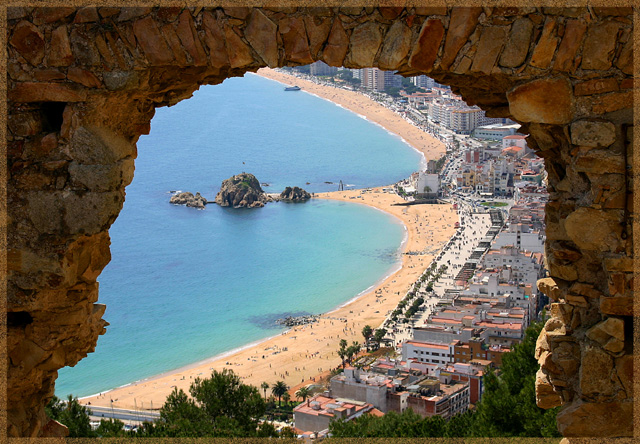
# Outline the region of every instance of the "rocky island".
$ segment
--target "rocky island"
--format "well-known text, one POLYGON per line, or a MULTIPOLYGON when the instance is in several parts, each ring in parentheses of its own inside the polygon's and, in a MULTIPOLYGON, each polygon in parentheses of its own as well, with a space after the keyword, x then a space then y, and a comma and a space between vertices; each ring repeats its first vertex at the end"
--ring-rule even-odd
POLYGON ((185 205, 188 207, 192 207, 200 209, 204 209, 205 206, 208 202, 198 191, 195 196, 190 192, 181 192, 173 195, 170 199, 170 204, 181 205, 185 205))
POLYGON ((249 208, 262 207, 272 199, 264 192, 255 176, 248 173, 241 173, 223 181, 221 188, 215 198, 215 202, 223 207, 230 206, 236 208, 244 207, 249 208))
POLYGON ((296 187, 286 187, 284 191, 280 195, 280 200, 284 201, 293 202, 300 202, 305 201, 311 198, 311 194, 299 187, 295 186, 296 187))

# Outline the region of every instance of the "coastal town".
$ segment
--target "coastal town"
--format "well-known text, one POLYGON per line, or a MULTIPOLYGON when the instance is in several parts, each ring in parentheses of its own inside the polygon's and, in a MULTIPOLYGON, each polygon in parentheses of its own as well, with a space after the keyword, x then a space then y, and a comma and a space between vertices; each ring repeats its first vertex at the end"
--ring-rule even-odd
POLYGON ((290 329, 277 338, 222 359, 191 368, 153 378, 83 400, 85 405, 94 409, 94 422, 118 413, 127 417, 130 430, 158 418, 156 394, 184 386, 207 371, 231 368, 246 383, 269 387, 282 383, 287 390, 287 399, 302 398, 302 402, 291 406, 291 414, 272 424, 279 429, 291 429, 296 437, 316 439, 329 436, 332 420, 351 421, 367 413, 376 416, 410 410, 424 417, 439 416, 446 420, 474 408, 484 395, 484 377, 489 371, 499 374, 504 355, 523 339, 528 325, 541 318, 548 299, 536 289, 536 281, 544 275, 544 208, 547 198, 544 164, 526 144, 526 137, 516 133, 518 125, 504 119, 489 119, 478 107, 469 107, 449 89, 424 76, 405 80, 374 68, 357 70, 337 69, 317 62, 303 70, 283 69, 262 74, 287 84, 291 95, 295 84, 337 89, 364 96, 400 118, 413 133, 413 141, 425 142, 421 150, 427 159, 423 169, 392 185, 376 188, 344 190, 313 196, 367 204, 388 212, 399 218, 409 230, 409 241, 404 250, 401 269, 372 291, 374 298, 364 296, 336 312, 279 320, 290 329), (317 344, 296 353, 304 338, 317 344), (337 325, 342 325, 342 334, 335 335, 337 325), (264 380, 265 373, 272 374, 273 381, 264 380))
MULTIPOLYGON (((415 86, 423 86, 426 91, 408 94, 401 90, 396 98, 380 92, 402 87, 401 78, 375 68, 348 71, 370 98, 380 102, 446 144, 447 153, 442 159, 429 159, 427 167, 395 185, 393 190, 411 204, 450 203, 457 212, 456 232, 377 330, 383 332, 377 341, 365 337, 366 348, 387 346, 387 354, 372 361, 366 356, 356 359, 328 382, 326 389, 294 408, 294 425, 297 436, 315 438, 327 437, 330 423, 337 419, 350 420, 367 413, 379 416, 391 411, 400 413, 409 408, 424 417, 437 415, 447 419, 473 408, 483 396, 483 376, 490 369, 499 373, 503 357, 513 345, 522 341, 527 327, 532 321, 540 319, 548 298, 537 290, 536 281, 544 276, 544 207, 547 201, 544 164, 527 146, 525 136, 515 133, 519 125, 505 119, 488 119, 479 108, 468 106, 447 88, 424 76, 410 79, 415 86)), ((307 74, 296 74, 309 80, 352 88, 356 82, 335 82, 339 70, 316 61, 307 74)))

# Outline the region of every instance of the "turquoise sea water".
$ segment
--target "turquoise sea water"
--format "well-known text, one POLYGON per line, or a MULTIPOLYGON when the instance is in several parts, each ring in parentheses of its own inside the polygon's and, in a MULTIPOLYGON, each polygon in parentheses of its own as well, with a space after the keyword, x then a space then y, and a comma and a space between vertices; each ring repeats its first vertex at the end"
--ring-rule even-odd
POLYGON ((110 324, 94 352, 73 368, 61 369, 56 386, 57 396, 87 396, 212 357, 283 332, 273 321, 287 315, 328 312, 364 291, 397 267, 404 227, 388 214, 361 205, 317 199, 301 204, 272 203, 261 209, 229 209, 210 204, 204 211, 168 204, 170 190, 198 191, 212 200, 223 180, 242 171, 253 173, 262 182, 271 183, 266 192, 279 192, 286 186, 301 186, 311 192, 336 190, 338 180, 357 188, 390 184, 418 170, 422 157, 395 136, 336 105, 303 92, 284 92, 281 84, 254 75, 226 80, 222 85, 203 87, 192 98, 170 108, 157 109, 149 135, 139 139, 135 178, 128 188, 124 209, 110 230, 112 259, 99 278, 101 303, 108 305, 104 317, 110 324))

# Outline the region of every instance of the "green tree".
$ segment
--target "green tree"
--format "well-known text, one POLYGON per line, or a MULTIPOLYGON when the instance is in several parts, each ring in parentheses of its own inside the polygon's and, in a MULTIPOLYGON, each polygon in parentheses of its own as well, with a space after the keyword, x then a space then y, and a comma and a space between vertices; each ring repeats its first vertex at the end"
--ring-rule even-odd
POLYGON ((401 88, 397 87, 388 87, 383 91, 389 95, 396 98, 399 97, 400 97, 400 92, 401 88))
POLYGON ((339 349, 337 353, 340 358, 341 358, 342 362, 342 366, 344 369, 345 365, 345 360, 348 355, 347 351, 347 347, 348 343, 345 339, 341 339, 339 343, 339 349))
POLYGON ((94 437, 95 433, 91 430, 90 419, 91 411, 87 408, 79 404, 78 399, 73 397, 72 395, 68 395, 68 399, 66 403, 54 396, 45 408, 46 413, 50 418, 55 420, 66 426, 69 431, 69 437, 94 437))
POLYGON ((511 351, 503 356, 500 377, 489 371, 484 378, 485 391, 481 400, 478 404, 471 430, 472 436, 516 436, 555 437, 560 436, 557 428, 555 419, 558 408, 551 409, 546 411, 538 407, 535 402, 535 375, 538 369, 538 364, 534 356, 535 343, 543 326, 543 322, 534 322, 527 328, 523 341, 513 346, 511 351))
POLYGON ((196 378, 190 388, 190 393, 196 402, 213 421, 217 432, 222 432, 222 436, 238 436, 235 429, 239 427, 244 434, 239 436, 250 436, 255 433, 259 418, 266 412, 266 405, 256 387, 242 383, 239 376, 229 369, 224 369, 220 372, 214 370, 211 377, 206 379, 196 378))
POLYGON ((280 434, 279 436, 282 438, 295 438, 298 436, 297 435, 291 427, 285 427, 281 429, 280 434))
POLYGON ((206 414, 205 410, 196 404, 194 400, 187 395, 183 390, 174 387, 173 391, 169 394, 159 412, 161 420, 156 422, 154 425, 147 427, 146 433, 150 436, 191 437, 196 437, 213 436, 215 433, 215 419, 206 414))
POLYGON ((283 395, 287 392, 288 388, 284 381, 277 381, 272 387, 272 394, 278 398, 278 405, 280 408, 281 404, 281 399, 283 395))
POLYGON ((261 387, 263 389, 265 401, 267 398, 266 392, 269 388, 269 384, 266 382, 262 382, 261 387))
POLYGON ((356 341, 354 341, 351 346, 348 347, 346 351, 347 355, 347 360, 350 364, 352 361, 353 357, 357 355, 361 349, 361 345, 356 341))
POLYGON ((369 340, 373 334, 373 330, 371 326, 367 325, 366 324, 362 331, 362 336, 363 334, 365 341, 366 346, 367 344, 367 349, 368 351, 369 341, 369 340))
POLYGON ((95 432, 98 437, 124 437, 129 434, 124 430, 124 424, 121 420, 117 419, 110 419, 108 420, 102 419, 98 427, 95 432))
POLYGON ((262 422, 259 426, 256 435, 258 437, 266 438, 273 437, 278 437, 279 435, 275 427, 272 423, 268 422, 262 422))
POLYGON ((378 346, 379 347, 381 343, 387 332, 386 329, 382 328, 380 329, 376 329, 374 335, 374 339, 378 346))
POLYGON ((286 391, 285 392, 282 396, 282 398, 286 405, 288 406, 291 398, 290 394, 286 391))
POLYGON ((296 397, 301 398, 303 403, 311 394, 311 391, 309 387, 305 386, 306 387, 302 387, 295 392, 296 397))

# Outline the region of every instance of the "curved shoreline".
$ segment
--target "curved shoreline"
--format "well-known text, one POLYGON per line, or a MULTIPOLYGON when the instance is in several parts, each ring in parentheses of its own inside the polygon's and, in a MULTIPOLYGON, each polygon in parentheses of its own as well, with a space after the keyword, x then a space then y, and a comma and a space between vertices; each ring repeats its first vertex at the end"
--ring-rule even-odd
MULTIPOLYGON (((260 345, 290 332, 293 328, 289 328, 275 335, 253 341, 250 343, 220 353, 214 356, 205 359, 154 375, 127 383, 112 389, 107 390, 89 395, 78 397, 79 400, 89 400, 103 394, 116 392, 116 391, 142 383, 149 382, 176 374, 190 371, 234 355, 243 351, 260 345)), ((319 317, 327 316, 338 311, 379 288, 384 282, 392 277, 403 268, 401 257, 394 265, 391 272, 386 274, 364 290, 360 292, 355 296, 333 308, 326 312, 316 315, 319 317)), ((348 202, 346 203, 364 205, 384 213, 396 220, 404 228, 403 238, 400 245, 397 250, 402 255, 407 248, 409 238, 407 225, 399 218, 393 214, 380 208, 370 204, 362 202, 348 202)), ((341 200, 329 197, 320 197, 318 198, 329 200, 341 200)))
MULTIPOLYGON (((95 395, 81 398, 92 405, 111 407, 111 398, 115 408, 132 408, 155 403, 159 408, 174 387, 188 391, 191 380, 199 376, 208 376, 213 369, 230 368, 243 378, 244 382, 259 387, 262 382, 273 383, 277 380, 284 380, 294 393, 296 386, 313 382, 317 376, 340 365, 341 360, 336 353, 340 339, 362 342, 361 331, 365 324, 376 328, 383 323, 387 313, 395 307, 436 254, 412 255, 401 254, 400 267, 354 297, 321 316, 317 323, 293 327, 281 333, 180 368, 144 379, 95 395)), ((399 220, 405 226, 405 236, 400 248, 402 253, 407 250, 422 251, 429 247, 439 249, 446 244, 455 230, 453 225, 457 218, 451 207, 442 205, 417 205, 409 207, 391 206, 404 201, 397 195, 383 192, 381 187, 369 190, 352 190, 315 194, 320 198, 363 204, 389 214, 399 220)), ((423 143, 422 150, 412 144, 404 130, 420 131, 421 137, 435 140, 381 105, 360 94, 349 99, 362 103, 362 109, 355 110, 335 100, 344 90, 317 85, 302 79, 293 78, 297 83, 312 85, 317 95, 365 118, 397 136, 427 157, 445 148, 423 143), (369 117, 367 113, 378 113, 388 120, 384 124, 369 117), (395 129, 390 122, 394 122, 399 126, 395 129)), ((279 76, 286 75, 273 72, 279 76)))

